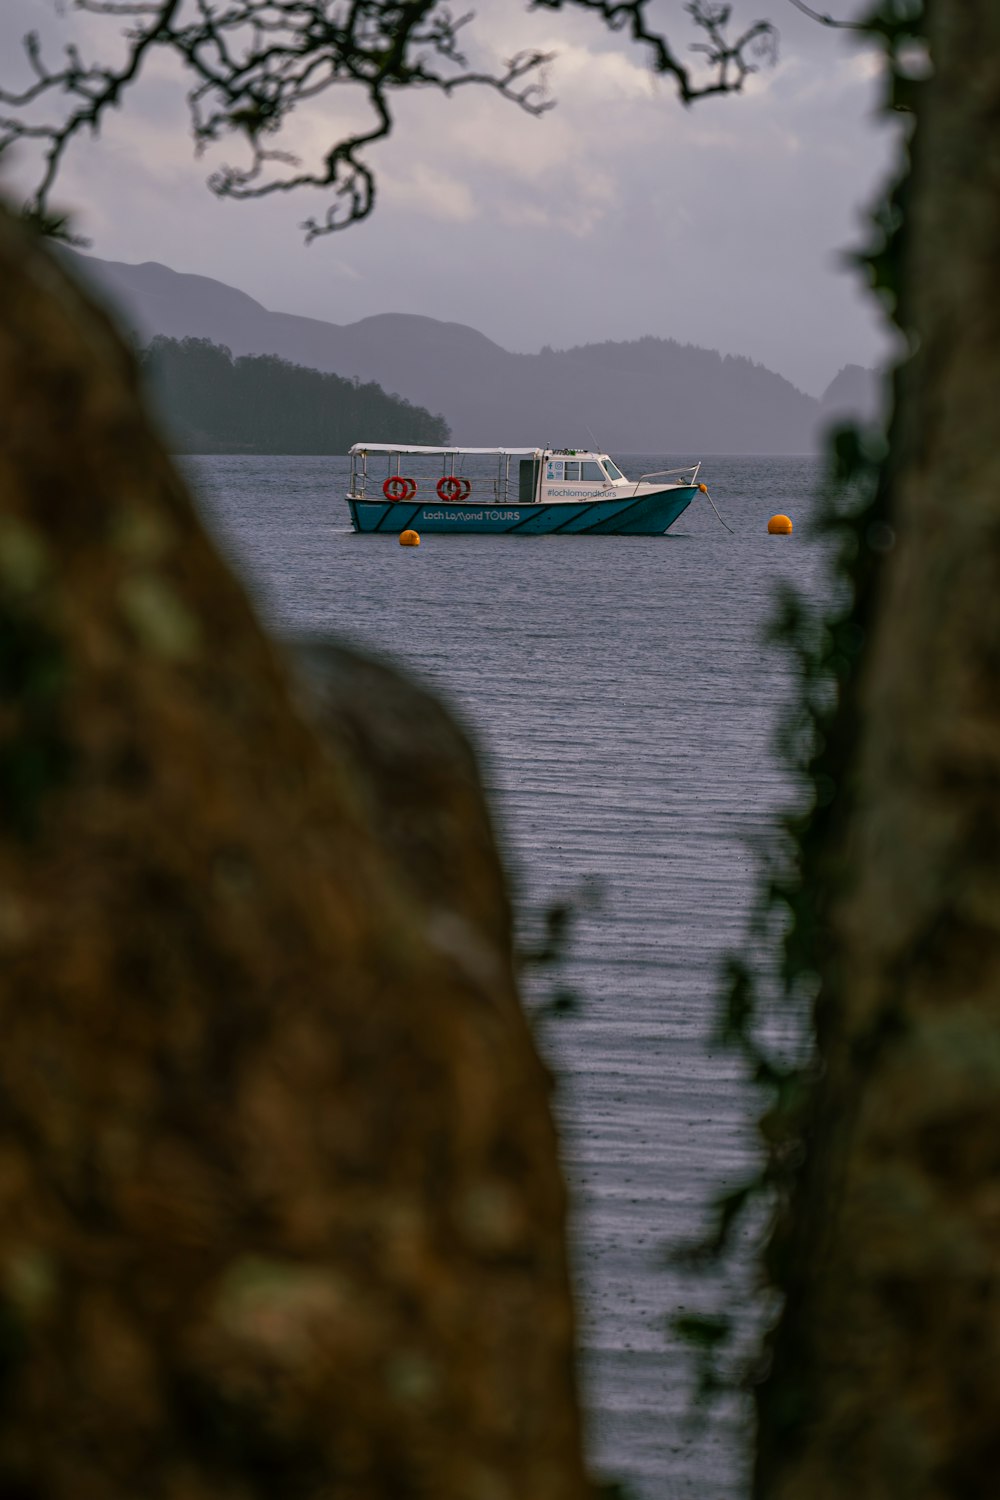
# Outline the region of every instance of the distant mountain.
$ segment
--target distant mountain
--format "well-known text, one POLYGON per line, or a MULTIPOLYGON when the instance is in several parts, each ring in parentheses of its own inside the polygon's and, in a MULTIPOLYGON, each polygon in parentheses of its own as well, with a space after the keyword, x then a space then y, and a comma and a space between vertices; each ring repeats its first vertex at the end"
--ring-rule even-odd
POLYGON ((267 310, 248 295, 211 278, 179 273, 154 262, 134 266, 66 252, 82 276, 103 291, 141 343, 157 335, 204 338, 227 346, 236 355, 273 354, 297 364, 378 385, 444 417, 457 444, 474 445, 600 446, 615 452, 670 452, 696 457, 713 452, 778 453, 812 451, 826 419, 820 402, 754 361, 653 337, 526 355, 510 353, 470 327, 410 314, 382 314, 344 325, 267 310))
POLYGON ((822 419, 827 425, 850 420, 874 423, 883 415, 883 384, 881 376, 875 371, 852 363, 842 368, 820 398, 820 408, 822 419))

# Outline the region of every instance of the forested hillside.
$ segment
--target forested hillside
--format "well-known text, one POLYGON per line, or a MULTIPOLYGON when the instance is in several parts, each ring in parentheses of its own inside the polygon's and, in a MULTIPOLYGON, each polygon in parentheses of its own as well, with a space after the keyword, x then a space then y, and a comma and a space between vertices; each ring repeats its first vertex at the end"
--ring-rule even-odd
POLYGON ((695 459, 711 453, 779 453, 817 450, 831 418, 870 417, 868 396, 838 376, 835 410, 754 361, 656 337, 524 354, 509 352, 470 327, 413 314, 386 313, 343 325, 269 310, 241 291, 211 278, 177 272, 154 262, 134 266, 64 251, 63 258, 117 307, 122 326, 144 345, 156 334, 174 339, 207 338, 241 355, 264 354, 379 385, 444 416, 456 441, 469 445, 587 445, 591 428, 603 446, 617 453, 669 452, 695 459))
POLYGON ((140 352, 140 362, 173 450, 188 453, 233 452, 288 454, 343 454, 358 440, 438 444, 450 440, 445 419, 388 392, 373 382, 365 383, 298 365, 272 354, 233 356, 229 348, 202 338, 173 339, 159 336, 140 352))

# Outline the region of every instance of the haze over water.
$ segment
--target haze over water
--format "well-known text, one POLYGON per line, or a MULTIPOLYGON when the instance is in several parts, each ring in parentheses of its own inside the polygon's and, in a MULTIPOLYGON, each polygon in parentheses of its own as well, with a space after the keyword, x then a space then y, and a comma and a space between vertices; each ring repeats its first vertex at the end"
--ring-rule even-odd
MULTIPOLYGON (((791 680, 787 661, 763 636, 782 579, 818 600, 825 588, 821 547, 805 533, 820 469, 814 458, 710 458, 701 473, 735 536, 699 500, 665 538, 431 536, 417 549, 401 549, 394 537, 356 536, 347 529, 345 459, 219 457, 188 460, 213 524, 265 617, 279 631, 337 636, 384 653, 446 694, 477 740, 526 932, 551 900, 601 887, 601 906, 581 911, 564 975, 583 1000, 579 1013, 541 1023, 539 1040, 559 1079, 556 1100, 574 1203, 574 1249, 582 1328, 584 1388, 595 1467, 629 1484, 638 1500, 735 1500, 747 1494, 745 1411, 733 1400, 718 1407, 699 1432, 688 1425, 693 1383, 690 1360, 667 1326, 678 1309, 720 1304, 720 1290, 698 1285, 665 1264, 665 1249, 698 1235, 710 1196, 743 1179, 753 1163, 752 1098, 735 1059, 712 1043, 720 960, 742 940, 755 869, 748 840, 767 834, 772 813, 796 795, 772 741, 791 680), (794 517, 793 537, 768 537, 765 522, 777 510, 794 517)), ((690 456, 614 456, 629 477, 689 460, 690 456)), ((745 1266, 726 1288, 732 1301, 746 1305, 750 1278, 745 1266)))

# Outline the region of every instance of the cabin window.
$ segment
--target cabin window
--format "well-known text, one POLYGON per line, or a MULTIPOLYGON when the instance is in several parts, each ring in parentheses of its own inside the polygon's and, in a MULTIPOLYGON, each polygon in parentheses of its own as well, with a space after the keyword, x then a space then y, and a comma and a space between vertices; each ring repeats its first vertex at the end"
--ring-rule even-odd
POLYGON ((547 482, 562 482, 564 475, 564 462, 561 460, 548 460, 546 464, 546 472, 545 476, 547 482))
POLYGON ((581 466, 581 477, 584 482, 592 482, 603 483, 605 477, 600 466, 597 462, 589 461, 591 462, 583 462, 581 466))
POLYGON ((604 467, 609 477, 614 481, 620 480, 624 478, 621 472, 611 460, 606 458, 604 461, 604 467))
POLYGON ((565 461, 565 480, 568 482, 579 482, 580 478, 580 463, 576 461, 565 461))

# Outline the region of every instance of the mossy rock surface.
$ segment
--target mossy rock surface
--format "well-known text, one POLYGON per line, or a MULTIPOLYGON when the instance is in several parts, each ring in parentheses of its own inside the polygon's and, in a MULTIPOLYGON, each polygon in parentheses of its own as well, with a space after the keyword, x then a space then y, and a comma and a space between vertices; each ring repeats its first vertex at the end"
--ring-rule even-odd
POLYGON ((0 218, 0 965, 0 1494, 26 1500, 242 1500, 249 1496, 343 1500, 560 1500, 583 1493, 565 1250, 565 1203, 547 1090, 515 989, 507 895, 471 748, 435 700, 378 664, 329 647, 275 648, 213 547, 141 407, 132 360, 107 320, 12 219, 0 218))

